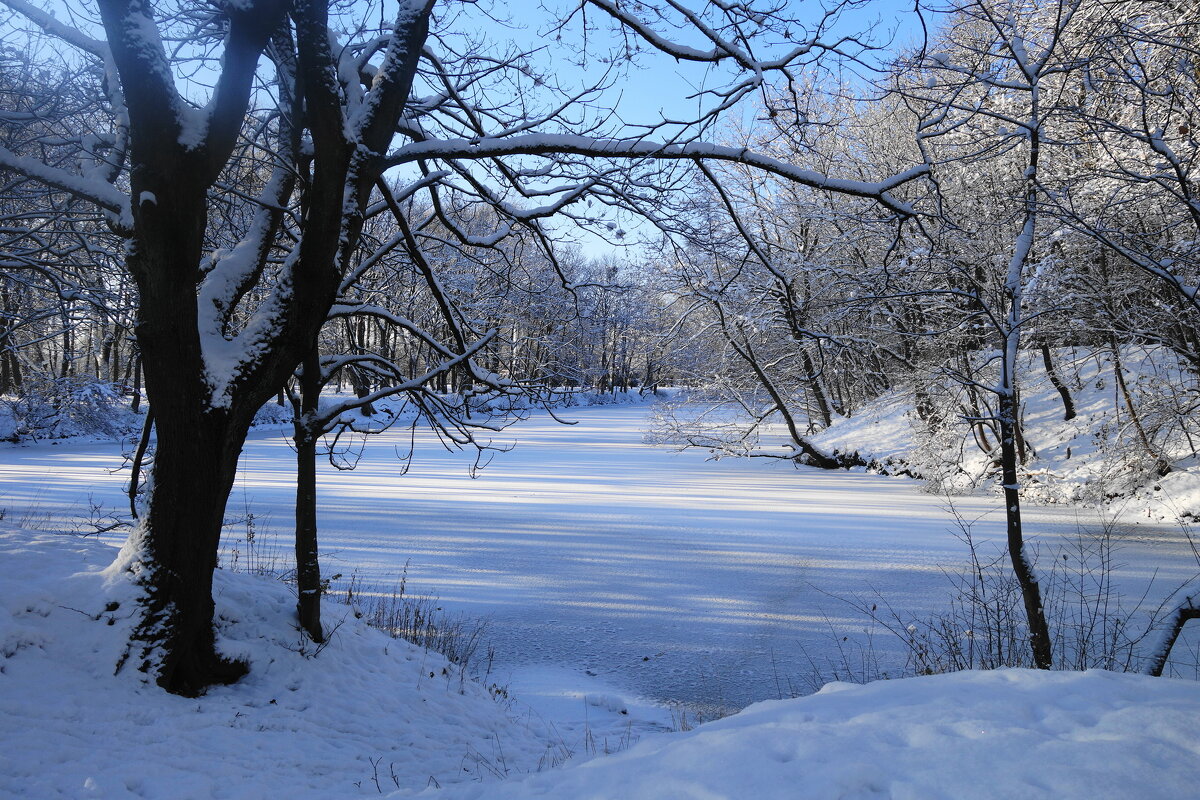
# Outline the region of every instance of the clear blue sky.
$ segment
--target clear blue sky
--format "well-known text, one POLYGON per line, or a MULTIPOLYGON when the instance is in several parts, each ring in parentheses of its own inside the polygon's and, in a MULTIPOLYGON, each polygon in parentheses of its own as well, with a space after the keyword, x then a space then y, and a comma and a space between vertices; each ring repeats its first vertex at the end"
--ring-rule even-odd
MULTIPOLYGON (((584 43, 578 14, 570 26, 560 31, 546 30, 552 20, 578 6, 577 0, 518 0, 506 4, 497 2, 495 10, 508 14, 513 26, 490 25, 482 32, 498 40, 513 40, 523 46, 546 45, 543 56, 552 60, 554 76, 566 85, 586 85, 601 75, 607 66, 600 60, 606 53, 622 46, 619 37, 598 32, 590 32, 582 54, 586 59, 586 68, 571 63, 584 43)), ((700 101, 693 96, 702 88, 722 85, 726 78, 722 70, 705 65, 678 61, 662 54, 644 53, 617 82, 605 99, 627 123, 695 116, 700 101)), ((889 53, 919 42, 922 31, 913 10, 914 0, 871 0, 861 7, 847 11, 833 31, 843 36, 868 31, 871 42, 887 48, 875 57, 886 59, 889 53)), ((791 0, 784 13, 801 20, 819 20, 823 6, 815 0, 791 0)), ((602 11, 588 10, 588 21, 603 28, 612 25, 602 11)), ((706 42, 697 34, 682 42, 707 50, 706 42)), ((691 7, 702 8, 703 2, 690 2, 691 7)))
MULTIPOLYGON (((579 14, 563 30, 549 30, 552 21, 578 7, 578 0, 518 0, 505 4, 497 1, 494 9, 507 14, 512 25, 486 25, 481 32, 497 41, 511 40, 523 47, 546 46, 536 62, 541 66, 549 61, 553 77, 565 87, 590 85, 603 75, 607 65, 603 58, 612 51, 625 49, 620 36, 603 31, 613 26, 608 17, 596 9, 588 10, 588 21, 603 30, 589 32, 585 47, 579 14)), ((712 106, 712 98, 696 97, 698 90, 724 85, 730 77, 723 69, 676 60, 658 52, 643 52, 631 63, 623 64, 612 86, 595 105, 612 110, 627 124, 652 124, 665 119, 693 119, 699 114, 701 104, 712 106)), ((846 12, 833 30, 838 35, 866 33, 870 42, 883 49, 871 57, 886 62, 896 51, 921 43, 921 26, 913 10, 913 0, 872 0, 846 12)), ((814 0, 791 1, 783 13, 803 21, 819 21, 823 6, 814 0)), ((596 257, 623 250, 594 236, 583 236, 583 249, 589 256, 596 257)), ((754 98, 749 98, 735 114, 737 120, 748 122, 761 111, 754 107, 754 98)), ((633 233, 641 229, 635 220, 612 218, 616 225, 633 233)), ((680 41, 702 50, 710 46, 697 34, 680 41)), ((852 85, 860 80, 848 69, 842 78, 852 85)), ((702 8, 702 2, 691 2, 691 7, 702 8)), ((658 132, 653 138, 662 139, 666 132, 658 132)), ((934 24, 928 14, 925 23, 934 24)))

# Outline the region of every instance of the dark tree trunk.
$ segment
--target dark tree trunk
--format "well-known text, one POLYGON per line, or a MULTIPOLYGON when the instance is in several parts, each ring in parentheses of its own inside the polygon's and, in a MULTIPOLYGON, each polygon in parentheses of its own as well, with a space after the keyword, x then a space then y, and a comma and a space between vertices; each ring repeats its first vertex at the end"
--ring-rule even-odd
POLYGON ((1200 608, 1196 604, 1196 598, 1190 596, 1185 598, 1183 602, 1176 606, 1166 618, 1165 630, 1160 641, 1150 656, 1144 671, 1148 674, 1157 677, 1162 675, 1173 648, 1188 621, 1200 619, 1200 608))
POLYGON ((1069 390, 1059 377, 1053 363, 1048 345, 1043 342, 1040 347, 1044 368, 1049 379, 1061 398, 1064 408, 1064 421, 1068 421, 1076 417, 1076 410, 1069 390))
POLYGON ((143 204, 137 213, 141 233, 126 265, 138 281, 141 298, 137 334, 147 392, 154 411, 157 442, 148 512, 135 535, 141 536, 143 570, 138 577, 145 590, 144 615, 132 638, 145 644, 139 667, 153 672, 159 685, 173 693, 194 697, 209 685, 233 682, 246 672, 246 664, 223 659, 214 648, 212 584, 225 508, 253 411, 246 413, 246 403, 212 408, 199 334, 194 283, 190 271, 200 261, 205 223, 205 187, 186 187, 187 177, 148 170, 135 176, 135 191, 155 191, 159 202, 143 204), (163 186, 169 180, 178 186, 174 193, 163 186))
MULTIPOLYGON (((156 25, 151 4, 134 0, 99 0, 98 7, 126 103, 131 218, 122 231, 128 238, 125 266, 138 285, 139 304, 136 336, 158 440, 148 512, 135 533, 136 556, 130 567, 144 591, 143 612, 127 652, 169 692, 194 696, 213 684, 232 682, 245 673, 248 665, 222 658, 215 649, 212 588, 224 512, 245 437, 255 412, 283 386, 299 362, 313 350, 337 292, 341 274, 357 248, 368 196, 407 100, 427 32, 433 2, 397 21, 396 45, 387 51, 391 63, 374 77, 369 108, 350 142, 329 34, 328 4, 320 0, 281 0, 220 4, 218 23, 226 23, 225 43, 211 101, 204 109, 191 108, 176 90, 161 39, 146 33, 156 25), (229 375, 211 375, 202 337, 222 337, 237 304, 261 279, 269 251, 262 246, 258 266, 224 297, 224 319, 207 316, 202 330, 197 306, 206 242, 208 193, 227 166, 245 120, 259 60, 273 34, 278 36, 274 57, 298 66, 303 105, 294 102, 281 117, 294 126, 278 156, 294 160, 272 202, 255 206, 255 213, 280 206, 264 222, 263 243, 282 225, 282 207, 292 202, 293 187, 301 181, 302 235, 291 268, 289 291, 271 320, 270 335, 243 350, 229 375), (183 117, 206 114, 200 141, 190 141, 183 117), (298 151, 301 124, 309 130, 311 147, 302 157, 298 151), (294 41, 283 25, 287 14, 294 23, 294 41)), ((294 90, 287 68, 276 70, 282 95, 294 90)), ((64 339, 62 368, 70 366, 72 345, 69 327, 64 339)))
POLYGON ((1018 473, 1019 456, 1018 445, 1016 395, 1011 390, 999 393, 998 420, 1000 431, 1002 477, 1007 527, 1007 540, 1010 558, 1022 595, 1030 636, 1030 643, 1035 666, 1040 669, 1050 669, 1052 662, 1050 638, 1039 587, 1033 567, 1027 556, 1023 534, 1018 473))
POLYGON ((140 355, 136 355, 133 360, 132 373, 133 371, 133 381, 131 405, 131 410, 135 413, 139 412, 142 396, 142 368, 140 355))
POLYGON ((829 428, 832 423, 832 410, 819 374, 814 363, 801 341, 799 347, 803 368, 806 374, 805 378, 806 384, 811 392, 821 418, 823 428, 829 428))
MULTIPOLYGON (((349 353, 356 355, 362 355, 366 353, 364 324, 360 319, 356 324, 347 319, 344 325, 349 353)), ((356 367, 352 365, 347 367, 345 371, 357 398, 362 399, 370 394, 371 388, 367 381, 356 367)), ((375 410, 372 404, 368 403, 360 408, 360 414, 366 418, 375 414, 375 410)))
POLYGON ((133 638, 145 644, 139 667, 154 674, 159 685, 173 693, 195 697, 211 685, 234 682, 247 672, 247 664, 222 658, 214 648, 212 583, 226 501, 233 482, 244 431, 239 435, 224 414, 208 414, 199 419, 165 403, 156 406, 157 448, 154 469, 154 486, 148 516, 139 530, 143 537, 141 558, 148 569, 141 573, 145 589, 144 616, 133 638))
POLYGON ((319 356, 314 351, 305 360, 300 378, 300 400, 295 410, 294 429, 297 463, 297 479, 295 509, 295 548, 298 598, 297 611, 300 628, 315 642, 324 642, 320 608, 321 582, 317 536, 316 473, 316 450, 319 433, 316 420, 321 386, 319 356))

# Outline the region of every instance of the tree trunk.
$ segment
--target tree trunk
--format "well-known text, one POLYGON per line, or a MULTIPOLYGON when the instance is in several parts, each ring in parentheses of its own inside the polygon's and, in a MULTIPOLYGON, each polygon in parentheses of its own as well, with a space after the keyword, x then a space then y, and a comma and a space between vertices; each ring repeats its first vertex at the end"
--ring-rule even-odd
POLYGON ((246 664, 225 659, 216 653, 213 626, 212 576, 216 565, 225 508, 253 411, 246 413, 245 406, 212 407, 197 322, 197 304, 192 273, 202 251, 206 216, 204 186, 188 186, 186 177, 148 170, 134 186, 137 197, 144 187, 156 193, 159 202, 141 204, 136 213, 141 233, 125 264, 139 284, 140 300, 136 332, 147 394, 155 415, 157 442, 148 512, 133 536, 140 536, 142 569, 134 569, 145 590, 143 617, 132 638, 144 645, 139 668, 155 673, 156 682, 171 693, 198 696, 209 685, 234 682, 248 670, 246 664), (169 181, 176 185, 174 193, 165 187, 169 181))
POLYGON ((324 642, 320 608, 321 580, 317 539, 316 450, 319 432, 315 427, 321 386, 319 356, 315 351, 306 358, 300 380, 300 402, 294 410, 294 435, 297 459, 297 479, 295 509, 295 549, 298 598, 297 611, 300 628, 315 642, 324 642))
POLYGON ((1050 638, 1039 587, 1032 564, 1028 560, 1024 543, 1017 469, 1019 461, 1017 442, 1017 413, 1015 392, 1010 389, 999 394, 998 411, 1001 445, 1001 465, 1007 527, 1007 539, 1010 559, 1021 590, 1030 636, 1030 643, 1035 666, 1040 669, 1049 669, 1052 665, 1050 638))
POLYGON ((814 364, 802 341, 797 337, 802 362, 802 366, 806 373, 805 378, 806 384, 812 394, 821 418, 823 428, 829 428, 832 423, 832 410, 821 381, 821 377, 818 373, 814 364))
POLYGON ((132 639, 144 644, 139 669, 154 673, 157 683, 168 691, 185 696, 199 696, 209 685, 235 682, 248 671, 246 663, 223 658, 216 652, 213 619, 212 579, 216 564, 224 510, 231 490, 245 430, 231 425, 227 414, 211 413, 197 416, 181 412, 179 404, 156 402, 155 409, 158 444, 154 466, 154 482, 148 516, 133 535, 141 537, 143 570, 138 575, 146 593, 143 603, 144 616, 132 639))
POLYGON ((1142 446, 1146 453, 1154 460, 1156 473, 1161 477, 1171 472, 1171 467, 1164 456, 1154 447, 1144 427, 1125 380, 1119 345, 1115 339, 1110 339, 1109 344, 1116 382, 1142 446))
POLYGON ((133 383, 131 404, 130 409, 135 413, 139 412, 142 396, 142 368, 140 355, 135 355, 133 365, 133 383))
POLYGON ((1076 410, 1069 390, 1059 377, 1053 363, 1048 345, 1044 342, 1039 345, 1046 374, 1052 384, 1060 396, 1064 407, 1064 421, 1068 421, 1076 417, 1076 410))
POLYGON ((1174 608, 1168 616, 1165 628, 1158 643, 1152 651, 1145 669, 1145 674, 1160 677, 1164 671, 1171 652, 1186 623, 1191 620, 1200 619, 1200 608, 1196 604, 1196 598, 1189 596, 1174 608))

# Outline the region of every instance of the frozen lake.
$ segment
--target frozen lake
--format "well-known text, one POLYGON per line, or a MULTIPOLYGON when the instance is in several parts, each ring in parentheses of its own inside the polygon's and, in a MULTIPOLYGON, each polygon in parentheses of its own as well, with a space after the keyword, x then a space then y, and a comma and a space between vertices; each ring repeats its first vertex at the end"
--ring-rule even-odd
MULTIPOLYGON (((898 610, 929 613, 945 606, 950 587, 943 569, 957 569, 967 558, 945 499, 920 492, 920 484, 906 479, 805 469, 765 459, 706 460, 705 454, 642 444, 647 407, 618 406, 571 410, 572 427, 538 414, 496 438, 518 443, 471 479, 472 455, 443 451, 431 436, 419 436, 415 460, 405 475, 396 454, 409 442, 403 432, 375 438, 353 473, 322 466, 319 485, 322 568, 386 589, 395 583, 407 561, 409 592, 436 594, 447 610, 490 619, 496 657, 492 681, 534 665, 590 676, 656 701, 685 704, 709 713, 807 689, 815 668, 841 662, 838 647, 862 641, 867 622, 843 598, 882 599, 898 610)), ((117 445, 72 443, 0 448, 0 501, 9 521, 68 525, 92 504, 124 506, 117 445)), ((293 455, 285 435, 259 430, 248 444, 228 515, 254 512, 261 551, 290 549, 293 455)), ((1155 573, 1154 600, 1195 573, 1195 563, 1181 535, 1171 527, 1134 520, 1121 525, 1118 578, 1138 594, 1155 573)), ((1084 526, 1098 528, 1094 515, 1073 509, 1027 507, 1027 527, 1047 554, 1084 526)), ((953 502, 983 541, 1002 538, 1003 520, 994 497, 958 497, 953 502)), ((874 646, 885 667, 897 652, 895 643, 879 631, 874 646)))

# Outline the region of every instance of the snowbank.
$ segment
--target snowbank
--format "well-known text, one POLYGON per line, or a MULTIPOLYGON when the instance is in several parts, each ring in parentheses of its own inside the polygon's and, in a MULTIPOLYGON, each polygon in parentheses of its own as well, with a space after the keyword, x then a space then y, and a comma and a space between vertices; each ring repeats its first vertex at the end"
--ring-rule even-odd
MULTIPOLYGON (((1065 421, 1063 402, 1036 353, 1023 353, 1020 373, 1023 430, 1029 453, 1021 480, 1025 497, 1043 503, 1099 504, 1105 502, 1136 503, 1138 509, 1162 519, 1200 518, 1200 458, 1196 457, 1193 421, 1174 410, 1183 402, 1178 395, 1190 380, 1171 354, 1162 349, 1128 349, 1122 352, 1123 374, 1132 399, 1128 402, 1119 389, 1110 355, 1062 347, 1053 353, 1057 368, 1072 397, 1077 416, 1065 421), (1173 468, 1165 477, 1158 476, 1142 436, 1173 468), (1131 402, 1138 412, 1136 424, 1129 412, 1131 402)), ((916 473, 929 481, 932 492, 958 491, 997 486, 995 456, 984 453, 963 417, 991 413, 987 407, 968 409, 961 387, 947 380, 924 387, 942 422, 933 433, 929 421, 918 419, 912 390, 891 391, 813 437, 813 441, 826 451, 857 452, 889 474, 916 473)), ((995 447, 994 434, 984 431, 983 441, 995 447)), ((975 399, 988 402, 986 392, 975 399)))
POLYGON ((441 800, 499 800, 540 797, 579 800, 717 800, 721 798, 892 798, 896 800, 1046 798, 1083 800, 1193 797, 1200 778, 1200 684, 1103 672, 1065 673, 1006 670, 953 674, 856 685, 835 683, 804 699, 759 703, 727 719, 703 725, 691 732, 647 740, 621 754, 515 782, 485 786, 461 785, 433 795, 441 800))
POLYGON ((327 623, 340 624, 328 647, 317 652, 311 643, 301 643, 294 624, 294 597, 285 585, 270 579, 218 570, 215 585, 221 649, 251 662, 251 675, 236 686, 215 688, 197 701, 166 695, 130 666, 113 675, 133 621, 134 589, 123 577, 113 579, 103 571, 117 551, 94 541, 11 530, 0 530, 0 561, 5 567, 0 599, 0 797, 49 798, 323 798, 373 795, 400 787, 413 791, 458 780, 494 780, 508 771, 535 768, 547 745, 526 727, 512 722, 481 686, 461 680, 445 660, 363 625, 343 606, 327 605, 327 623))

